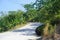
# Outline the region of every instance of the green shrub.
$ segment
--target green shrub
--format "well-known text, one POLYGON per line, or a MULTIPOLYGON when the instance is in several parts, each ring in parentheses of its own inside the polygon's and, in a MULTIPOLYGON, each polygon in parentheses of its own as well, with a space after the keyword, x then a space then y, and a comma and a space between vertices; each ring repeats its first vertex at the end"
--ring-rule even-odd
POLYGON ((43 35, 43 30, 45 27, 45 25, 40 25, 42 26, 37 27, 35 31, 38 36, 39 36, 43 35))
POLYGON ((26 23, 26 21, 24 17, 26 16, 23 16, 24 12, 22 11, 16 11, 18 12, 14 11, 10 11, 12 12, 9 12, 9 14, 5 16, 4 15, 1 19, 0 17, 0 32, 8 31, 10 29, 15 27, 16 25, 26 23))

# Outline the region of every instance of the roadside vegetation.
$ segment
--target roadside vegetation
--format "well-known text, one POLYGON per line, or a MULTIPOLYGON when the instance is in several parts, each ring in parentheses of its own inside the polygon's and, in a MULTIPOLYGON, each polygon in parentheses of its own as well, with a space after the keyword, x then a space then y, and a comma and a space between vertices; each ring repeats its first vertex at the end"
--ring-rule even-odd
MULTIPOLYGON (((59 26, 60 27, 60 6, 59 5, 60 5, 60 0, 36 0, 36 2, 34 4, 36 7, 38 14, 41 14, 37 17, 40 21, 41 22, 44 23, 45 27, 43 28, 44 31, 43 31, 43 35, 42 36, 43 36, 43 40, 50 40, 52 38, 52 40, 54 39, 54 40, 58 40, 58 39, 60 40, 57 35, 56 36, 58 39, 55 39, 55 32, 56 34, 60 34, 59 30, 60 30, 59 26), (39 18, 40 18, 40 19, 39 18), (50 39, 49 39, 50 38, 50 39)), ((38 29, 39 29, 39 26, 38 29)), ((41 30, 41 29, 40 30, 41 30)))
POLYGON ((35 17, 35 14, 33 14, 37 11, 35 10, 31 10, 27 12, 24 12, 20 10, 16 11, 10 11, 9 10, 8 15, 2 16, 0 19, 0 32, 8 31, 9 30, 13 28, 17 25, 21 25, 27 23, 27 22, 35 17))
POLYGON ((60 0, 36 0, 36 2, 32 4, 28 4, 24 5, 24 7, 26 10, 26 12, 20 10, 16 11, 10 11, 9 10, 8 15, 2 17, 2 19, 0 16, 0 32, 3 32, 15 27, 15 26, 19 24, 23 24, 31 21, 34 22, 40 22, 44 24, 44 27, 39 27, 36 29, 40 29, 36 31, 41 31, 42 32, 42 36, 46 37, 47 35, 47 37, 51 36, 55 33, 56 29, 57 27, 58 29, 57 25, 60 24, 60 5, 59 7, 60 3, 60 0), (43 29, 43 30, 42 31, 42 29, 43 29))

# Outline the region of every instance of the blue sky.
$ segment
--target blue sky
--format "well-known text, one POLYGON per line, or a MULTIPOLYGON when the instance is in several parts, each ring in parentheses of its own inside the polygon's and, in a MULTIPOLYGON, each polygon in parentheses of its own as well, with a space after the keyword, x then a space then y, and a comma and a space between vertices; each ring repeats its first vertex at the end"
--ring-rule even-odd
POLYGON ((23 10, 24 11, 23 5, 26 4, 28 4, 32 2, 35 2, 35 0, 0 0, 0 11, 8 11, 19 10, 23 10))

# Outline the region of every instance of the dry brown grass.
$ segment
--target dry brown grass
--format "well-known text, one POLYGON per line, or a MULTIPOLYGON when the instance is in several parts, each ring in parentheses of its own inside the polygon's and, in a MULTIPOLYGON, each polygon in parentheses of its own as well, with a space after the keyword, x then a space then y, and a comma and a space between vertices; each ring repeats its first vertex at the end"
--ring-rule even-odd
POLYGON ((56 29, 52 28, 53 27, 49 25, 51 24, 47 23, 45 26, 44 30, 43 34, 44 32, 43 39, 41 40, 54 40, 54 30, 56 29), (49 29, 50 27, 50 31, 49 29))
POLYGON ((58 25, 53 29, 52 27, 49 33, 48 31, 48 27, 49 25, 48 23, 44 29, 44 33, 43 38, 42 40, 60 40, 60 30, 59 32, 60 28, 60 24, 58 25), (56 28, 57 28, 57 29, 56 30, 56 28))
POLYGON ((54 37, 55 39, 56 40, 60 40, 60 34, 55 33, 54 37))
POLYGON ((45 26, 43 33, 44 33, 44 36, 48 36, 49 35, 48 30, 49 24, 48 22, 45 26))
POLYGON ((15 26, 15 27, 10 29, 9 31, 15 30, 16 29, 24 26, 28 23, 24 24, 19 24, 15 26))

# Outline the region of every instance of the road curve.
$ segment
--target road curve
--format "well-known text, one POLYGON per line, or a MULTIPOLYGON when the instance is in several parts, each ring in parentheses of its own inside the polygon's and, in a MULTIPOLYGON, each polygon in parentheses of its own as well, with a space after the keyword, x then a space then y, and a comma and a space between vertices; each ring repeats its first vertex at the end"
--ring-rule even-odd
POLYGON ((36 28, 41 25, 40 23, 36 22, 31 22, 27 24, 23 27, 19 28, 15 30, 2 33, 0 33, 0 40, 34 40, 39 38, 41 37, 36 36, 35 31, 36 28))

